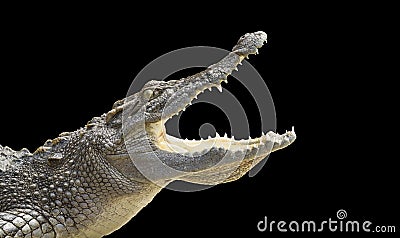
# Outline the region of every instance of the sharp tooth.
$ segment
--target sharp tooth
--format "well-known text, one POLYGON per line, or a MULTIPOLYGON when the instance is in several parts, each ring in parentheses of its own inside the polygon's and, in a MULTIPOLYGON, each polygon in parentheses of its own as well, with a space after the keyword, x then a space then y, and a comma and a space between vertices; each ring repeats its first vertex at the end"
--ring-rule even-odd
POLYGON ((208 136, 208 139, 211 139, 211 136, 208 136))
POLYGON ((231 139, 234 140, 235 140, 234 136, 232 135, 231 139))
POLYGON ((216 138, 220 138, 220 134, 219 136, 218 132, 216 132, 216 138))
POLYGON ((224 136, 224 138, 228 138, 227 135, 227 133, 225 133, 224 136))
POLYGON ((291 130, 294 134, 295 130, 294 132, 294 126, 292 126, 292 130, 291 130))
POLYGON ((249 59, 249 57, 250 56, 246 55, 246 59, 249 59))
POLYGON ((255 53, 257 56, 258 52, 259 54, 258 49, 256 49, 255 53))
POLYGON ((228 81, 226 78, 225 80, 222 81, 225 82, 227 85, 228 81))
POLYGON ((208 88, 209 91, 212 91, 212 88, 208 88))
POLYGON ((216 86, 219 91, 222 92, 222 87, 223 86, 220 85, 216 86))
POLYGON ((181 109, 184 111, 187 109, 185 108, 181 109))
POLYGON ((237 64, 242 65, 242 63, 240 62, 237 64))
POLYGON ((235 71, 238 71, 238 69, 239 68, 235 67, 235 71))

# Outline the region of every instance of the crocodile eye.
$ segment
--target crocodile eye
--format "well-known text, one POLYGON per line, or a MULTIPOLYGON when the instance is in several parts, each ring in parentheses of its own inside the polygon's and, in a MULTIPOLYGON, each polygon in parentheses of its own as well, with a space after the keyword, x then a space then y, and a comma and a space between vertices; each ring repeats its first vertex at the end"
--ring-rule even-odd
POLYGON ((149 89, 146 89, 143 93, 143 97, 147 99, 151 99, 150 98, 153 94, 153 90, 149 89))

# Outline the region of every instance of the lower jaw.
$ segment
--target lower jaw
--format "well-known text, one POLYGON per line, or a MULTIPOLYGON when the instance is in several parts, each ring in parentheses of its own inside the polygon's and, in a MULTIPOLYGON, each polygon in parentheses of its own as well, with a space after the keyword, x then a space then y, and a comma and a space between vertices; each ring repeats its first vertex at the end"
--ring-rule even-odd
POLYGON ((167 134, 164 124, 161 120, 160 122, 148 124, 146 126, 146 130, 153 144, 160 150, 168 152, 188 155, 192 155, 195 153, 199 153, 203 154, 212 149, 222 149, 233 154, 238 151, 246 153, 247 151, 251 151, 258 148, 263 154, 286 147, 294 141, 296 136, 292 127, 292 131, 288 131, 284 134, 280 135, 271 131, 266 134, 262 133, 261 137, 255 138, 250 138, 246 140, 237 140, 233 137, 229 139, 226 135, 222 137, 216 134, 216 137, 212 138, 197 140, 180 139, 167 134))
POLYGON ((173 153, 188 154, 200 153, 204 153, 213 148, 220 148, 231 152, 251 150, 251 149, 256 148, 263 144, 261 139, 267 135, 264 135, 259 138, 250 138, 246 140, 235 140, 233 137, 229 139, 226 135, 223 137, 219 136, 217 132, 216 137, 212 138, 210 137, 207 139, 194 140, 182 139, 166 134, 165 127, 156 131, 151 131, 151 136, 153 139, 153 143, 161 150, 173 153))

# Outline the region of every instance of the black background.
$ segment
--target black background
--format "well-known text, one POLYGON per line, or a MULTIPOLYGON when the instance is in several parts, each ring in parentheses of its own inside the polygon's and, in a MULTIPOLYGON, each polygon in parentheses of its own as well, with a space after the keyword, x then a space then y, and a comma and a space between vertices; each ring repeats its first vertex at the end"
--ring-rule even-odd
MULTIPOLYGON (((359 8, 320 9, 316 11, 307 8, 291 10, 255 9, 247 13, 235 11, 210 11, 173 13, 168 11, 161 15, 149 12, 145 17, 134 17, 142 8, 118 14, 88 9, 79 13, 37 12, 16 10, 15 14, 5 17, 2 24, 1 63, 1 124, 0 144, 7 145, 16 150, 26 147, 33 151, 47 139, 56 137, 60 132, 77 130, 93 117, 108 111, 115 101, 124 97, 135 75, 147 64, 160 55, 182 47, 202 45, 231 49, 241 35, 247 32, 262 30, 268 34, 268 42, 260 51, 259 55, 251 57, 249 61, 265 79, 274 100, 277 116, 277 130, 281 133, 295 125, 298 138, 292 146, 272 154, 260 173, 252 179, 246 176, 235 182, 217 186, 201 192, 183 193, 164 190, 130 222, 110 237, 144 234, 150 237, 161 231, 164 235, 221 234, 228 236, 242 233, 252 235, 268 235, 257 232, 256 223, 265 216, 277 220, 319 220, 336 217, 337 209, 346 209, 349 219, 369 220, 378 225, 398 225, 398 171, 396 145, 398 138, 395 113, 398 109, 397 93, 393 83, 399 76, 390 72, 394 63, 389 58, 393 51, 389 44, 391 38, 390 13, 378 23, 376 14, 359 8), (179 19, 171 20, 174 15, 179 19)), ((198 138, 198 130, 189 122, 198 118, 213 122, 220 132, 229 129, 226 121, 217 119, 204 108, 200 107, 186 113, 181 129, 188 138, 198 138)), ((261 129, 251 100, 247 100, 238 83, 231 79, 230 83, 223 86, 235 94, 248 110, 252 136, 259 136, 261 129)))

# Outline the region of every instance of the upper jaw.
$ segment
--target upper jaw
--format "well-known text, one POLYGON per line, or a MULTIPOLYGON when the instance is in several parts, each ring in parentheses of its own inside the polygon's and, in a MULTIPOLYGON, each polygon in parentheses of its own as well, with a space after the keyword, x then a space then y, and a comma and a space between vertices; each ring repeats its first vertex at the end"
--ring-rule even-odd
POLYGON ((169 81, 170 85, 176 84, 176 87, 172 87, 174 91, 169 96, 161 113, 161 120, 167 120, 183 110, 201 93, 205 90, 215 87, 220 91, 222 91, 221 82, 227 82, 227 78, 238 66, 244 58, 251 54, 258 54, 258 48, 261 48, 267 39, 267 35, 263 32, 259 31, 253 33, 249 33, 242 36, 229 54, 218 62, 210 66, 205 70, 197 74, 175 81, 169 81))
POLYGON ((211 83, 207 78, 207 74, 209 74, 209 68, 207 70, 192 76, 179 80, 178 86, 174 92, 169 96, 161 112, 161 120, 165 121, 169 119, 173 116, 178 114, 186 109, 186 107, 190 106, 193 100, 197 99, 197 96, 203 92, 207 89, 211 90, 211 88, 215 87, 222 92, 221 82, 226 80, 225 78, 223 79, 213 80, 211 83))

